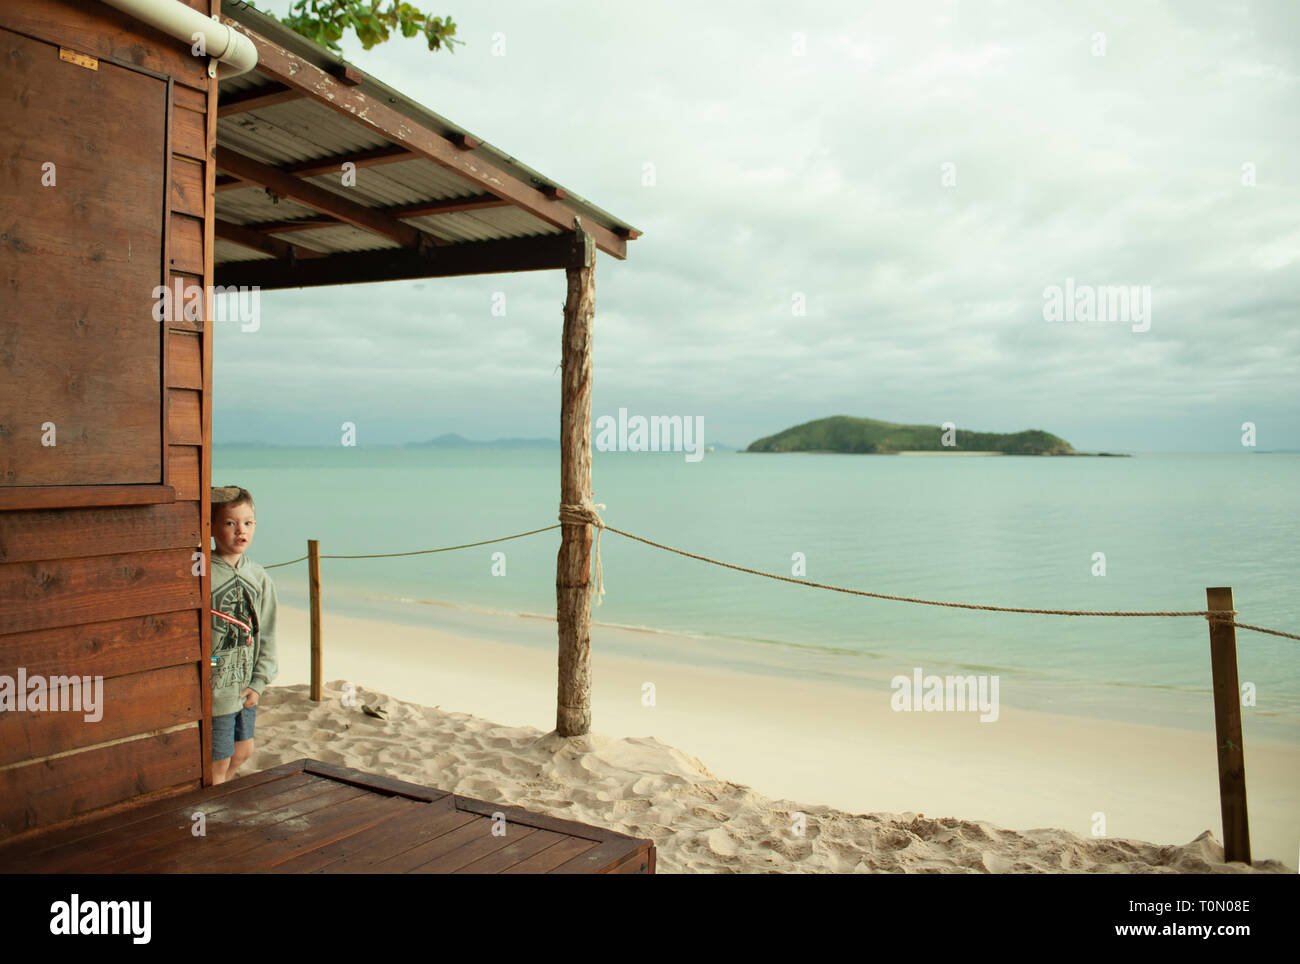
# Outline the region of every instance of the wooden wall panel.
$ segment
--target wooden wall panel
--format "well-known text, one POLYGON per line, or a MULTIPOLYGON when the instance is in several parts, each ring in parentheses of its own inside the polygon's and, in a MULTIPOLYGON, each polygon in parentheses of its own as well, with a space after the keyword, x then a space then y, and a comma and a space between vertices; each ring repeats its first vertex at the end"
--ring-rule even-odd
POLYGON ((167 377, 168 386, 174 388, 189 388, 201 391, 203 387, 202 353, 202 341, 200 333, 175 330, 169 332, 167 341, 169 354, 168 358, 167 377))
MULTIPOLYGON (((200 123, 204 123, 207 109, 207 96, 205 92, 185 87, 179 87, 174 90, 174 105, 178 108, 182 108, 198 114, 200 123)), ((199 158, 207 157, 202 147, 206 135, 201 127, 198 137, 200 145, 200 152, 189 156, 199 158)))
POLYGON ((188 501, 153 505, 113 508, 82 508, 0 512, 0 563, 15 563, 41 560, 72 559, 129 552, 179 548, 199 548, 201 528, 197 505, 188 501))
POLYGON ((0 770, 0 837, 10 836, 41 825, 48 825, 133 797, 193 780, 196 787, 201 775, 200 732, 197 726, 188 727, 33 764, 0 770))
MULTIPOLYGON (((0 488, 14 493, 0 508, 0 674, 104 676, 106 718, 91 724, 78 714, 0 714, 0 838, 198 785, 210 776, 207 574, 193 575, 193 552, 207 543, 211 377, 211 326, 179 315, 161 325, 152 317, 154 287, 163 277, 202 287, 211 281, 216 86, 189 47, 93 0, 0 0, 0 29, 0 49, 0 227, 9 243, 0 246, 0 372, 23 392, 0 392, 0 488), (57 451, 42 452, 25 432, 38 406, 33 385, 56 401, 82 404, 82 421, 56 411, 57 451), (165 478, 179 501, 125 508, 69 508, 113 504, 85 493, 156 491, 165 478), (58 61, 57 44, 101 58, 96 71, 58 61), (114 60, 173 77, 169 134, 165 81, 115 64, 114 60), (37 188, 44 160, 58 164, 57 186, 44 193, 37 188), (73 461, 77 445, 97 457, 73 461), (94 414, 116 419, 110 427, 94 423, 94 414), (155 733, 184 720, 185 729, 155 733)), ((183 0, 205 14, 219 11, 219 0, 183 0)))
POLYGON ((63 0, 22 0, 0 4, 0 26, 99 58, 101 62, 114 60, 175 77, 176 81, 202 91, 207 90, 206 60, 192 56, 188 45, 157 31, 131 16, 99 2, 63 0))
MULTIPOLYGON (((203 159, 205 155, 205 115, 179 106, 179 95, 173 112, 172 149, 175 154, 195 159, 203 159)), ((184 88, 176 88, 174 93, 178 95, 184 88)))
POLYGON ((175 213, 171 217, 168 237, 170 265, 174 271, 202 275, 204 268, 203 219, 175 213))
POLYGON ((9 389, 0 395, 0 485, 143 484, 162 482, 162 423, 158 409, 162 331, 152 316, 153 292, 161 280, 166 110, 166 83, 107 63, 93 71, 58 59, 58 48, 0 29, 0 195, 6 242, 0 246, 0 352, 9 389), (54 445, 47 444, 46 423, 54 425, 54 445), (42 181, 52 171, 53 185, 42 181))
POLYGON ((175 156, 172 163, 171 200, 172 211, 202 218, 203 214, 203 167, 201 163, 181 157, 175 156))
POLYGON ((169 441, 173 444, 184 444, 201 445, 203 440, 200 408, 201 392, 184 389, 169 389, 168 426, 169 441))
POLYGON ((0 634, 12 633, 201 607, 199 580, 192 573, 192 549, 131 553, 82 559, 0 564, 0 597, 8 602, 0 612, 0 634))
POLYGON ((202 450, 196 446, 172 445, 169 448, 169 471, 170 485, 174 488, 177 500, 197 500, 201 497, 200 480, 200 457, 202 450))
POLYGON ((0 512, 50 508, 129 506, 176 502, 175 491, 169 485, 145 485, 81 485, 59 486, 0 486, 0 512))
POLYGON ((198 319, 187 319, 183 313, 178 314, 170 323, 172 329, 186 331, 203 332, 203 302, 202 293, 205 283, 202 274, 191 274, 172 270, 169 275, 168 284, 174 295, 178 281, 181 286, 182 298, 187 298, 192 285, 200 290, 198 319))
MULTIPOLYGON (((88 714, 79 688, 74 700, 70 691, 52 697, 46 706, 67 705, 69 709, 0 713, 0 766, 12 763, 51 755, 198 720, 202 704, 197 663, 189 663, 100 680, 97 687, 92 679, 86 698, 94 701, 95 712, 88 714), (98 718, 87 720, 87 714, 98 718)), ((57 676, 68 677, 72 673, 62 672, 57 676)))
POLYGON ((0 673, 13 676, 19 667, 25 667, 28 673, 44 676, 60 674, 99 675, 108 678, 174 665, 187 661, 196 662, 201 658, 198 631, 200 611, 192 609, 11 635, 0 637, 0 673))

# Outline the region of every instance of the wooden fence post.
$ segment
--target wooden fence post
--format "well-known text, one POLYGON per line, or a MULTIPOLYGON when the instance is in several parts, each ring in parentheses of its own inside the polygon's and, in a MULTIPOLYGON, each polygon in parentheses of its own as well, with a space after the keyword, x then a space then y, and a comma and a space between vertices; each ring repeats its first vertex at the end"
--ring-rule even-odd
MULTIPOLYGON (((1238 673, 1235 628, 1228 621, 1211 618, 1209 623, 1212 677, 1223 837, 1226 860, 1251 864, 1238 673)), ((1233 610, 1233 594, 1230 586, 1206 589, 1207 610, 1233 610)))
MULTIPOLYGON (((588 263, 580 268, 566 268, 567 286, 562 341, 561 456, 561 503, 575 505, 589 501, 591 486, 591 386, 592 380, 591 323, 594 312, 594 250, 587 237, 588 263)), ((591 730, 590 686, 590 580, 592 537, 590 524, 563 524, 556 579, 558 644, 557 733, 562 736, 584 735, 591 730)))
POLYGON ((322 698, 321 631, 321 590, 319 544, 318 540, 308 540, 311 651, 310 684, 310 700, 320 702, 322 698))

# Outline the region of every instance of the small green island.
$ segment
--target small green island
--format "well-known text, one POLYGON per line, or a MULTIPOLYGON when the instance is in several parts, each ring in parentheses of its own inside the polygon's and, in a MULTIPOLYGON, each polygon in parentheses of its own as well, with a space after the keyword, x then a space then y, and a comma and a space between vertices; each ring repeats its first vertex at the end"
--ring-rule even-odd
MULTIPOLYGON (((1032 429, 1009 434, 969 431, 952 427, 899 424, 864 418, 839 415, 804 423, 754 442, 744 451, 773 453, 803 452, 866 454, 940 453, 945 454, 979 453, 1008 455, 1073 456, 1089 454, 1077 452, 1068 442, 1046 431, 1032 429)), ((1095 453, 1104 457, 1113 453, 1095 453)))

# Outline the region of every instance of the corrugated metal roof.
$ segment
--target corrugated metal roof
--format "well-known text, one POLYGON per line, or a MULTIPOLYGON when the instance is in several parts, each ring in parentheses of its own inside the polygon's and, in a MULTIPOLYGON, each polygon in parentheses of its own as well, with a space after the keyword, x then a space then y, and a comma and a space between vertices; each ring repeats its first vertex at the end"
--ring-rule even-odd
POLYGON ((288 240, 313 250, 325 253, 332 253, 392 249, 397 249, 402 246, 391 240, 349 225, 332 225, 317 229, 297 231, 285 236, 288 240))
POLYGON ((214 245, 214 257, 217 263, 225 263, 256 260, 273 260, 273 256, 262 252, 252 250, 240 245, 217 238, 214 245))
MULTIPOLYGON (((294 100, 234 113, 218 119, 218 146, 276 167, 389 147, 391 143, 366 126, 305 96, 294 100)), ((481 186, 426 158, 410 158, 357 168, 354 187, 342 185, 342 171, 305 177, 308 182, 366 207, 381 209, 427 201, 482 197, 481 186)), ((517 206, 505 205, 475 210, 408 218, 406 223, 452 243, 563 233, 561 229, 517 206)), ((245 226, 315 217, 316 210, 287 198, 273 199, 261 185, 220 190, 216 197, 217 218, 245 226)), ((258 11, 236 1, 223 8, 225 14, 324 70, 344 61, 258 11)), ((401 247, 388 238, 344 224, 280 233, 282 239, 322 253, 378 250, 401 247)), ((364 74, 359 90, 441 135, 467 132, 364 74)), ((555 183, 486 143, 480 143, 473 153, 527 184, 555 183)), ((566 189, 565 204, 586 218, 617 233, 636 230, 566 189)), ((260 88, 277 89, 266 77, 255 72, 220 81, 222 100, 260 88)), ((268 255, 228 241, 218 241, 213 252, 217 263, 267 259, 268 255)))
POLYGON ((217 193, 216 213, 217 219, 231 221, 240 224, 252 224, 271 221, 292 220, 315 216, 319 212, 286 198, 274 202, 261 186, 249 186, 217 193))
POLYGON ((387 146, 389 142, 362 125, 310 99, 301 98, 295 101, 265 107, 255 111, 234 114, 219 120, 219 140, 221 144, 269 163, 282 164, 387 146))

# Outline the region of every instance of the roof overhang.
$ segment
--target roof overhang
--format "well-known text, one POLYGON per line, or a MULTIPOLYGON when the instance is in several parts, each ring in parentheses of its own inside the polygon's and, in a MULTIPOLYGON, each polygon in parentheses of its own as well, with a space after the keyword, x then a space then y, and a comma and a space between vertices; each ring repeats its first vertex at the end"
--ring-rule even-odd
POLYGON ((588 263, 594 247, 618 259, 626 258, 626 242, 640 236, 639 231, 314 44, 277 21, 239 2, 226 8, 222 21, 246 35, 258 49, 256 71, 221 81, 217 125, 216 282, 272 288, 567 267, 588 263))

